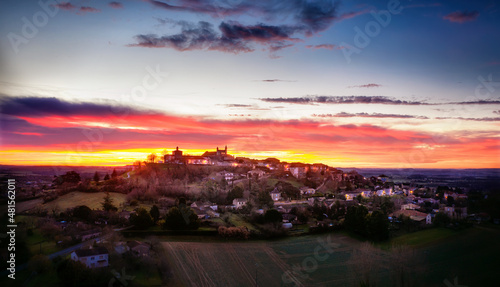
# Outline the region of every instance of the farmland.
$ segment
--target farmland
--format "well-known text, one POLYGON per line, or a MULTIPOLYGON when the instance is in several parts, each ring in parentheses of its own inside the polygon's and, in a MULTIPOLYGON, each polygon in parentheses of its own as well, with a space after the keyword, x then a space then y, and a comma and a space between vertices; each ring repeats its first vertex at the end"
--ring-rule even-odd
MULTIPOLYGON (((198 242, 174 241, 162 242, 175 275, 171 282, 173 286, 256 286, 255 279, 260 286, 359 286, 359 277, 355 265, 360 263, 353 260, 353 254, 361 247, 362 242, 342 234, 330 234, 332 253, 318 246, 323 246, 319 241, 328 241, 328 235, 298 237, 275 241, 223 242, 198 242), (298 266, 307 267, 299 272, 294 272, 298 266)), ((444 280, 453 281, 456 276, 459 283, 468 286, 490 286, 495 279, 491 273, 492 266, 500 255, 500 250, 495 244, 500 238, 500 230, 478 227, 450 234, 446 231, 438 230, 444 236, 438 236, 434 241, 427 238, 429 231, 414 232, 415 241, 423 237, 426 244, 410 247, 415 257, 413 262, 408 262, 409 277, 414 286, 445 286, 444 280), (423 265, 428 266, 425 270, 418 267, 423 265)), ((371 280, 379 286, 384 286, 396 279, 393 265, 394 251, 374 248, 369 255, 373 260, 362 261, 373 269, 371 280)), ((413 238, 403 238, 412 242, 413 238)))
MULTIPOLYGON (((56 199, 46 203, 44 205, 42 199, 35 199, 18 203, 16 208, 18 213, 22 212, 27 211, 33 208, 39 208, 44 209, 49 211, 56 207, 60 211, 61 211, 81 205, 85 205, 92 209, 100 209, 102 208, 101 204, 106 194, 103 192, 92 193, 74 192, 70 192, 70 193, 60 196, 56 199)), ((118 206, 126 201, 126 195, 118 193, 110 193, 111 198, 113 199, 113 205, 118 206)))

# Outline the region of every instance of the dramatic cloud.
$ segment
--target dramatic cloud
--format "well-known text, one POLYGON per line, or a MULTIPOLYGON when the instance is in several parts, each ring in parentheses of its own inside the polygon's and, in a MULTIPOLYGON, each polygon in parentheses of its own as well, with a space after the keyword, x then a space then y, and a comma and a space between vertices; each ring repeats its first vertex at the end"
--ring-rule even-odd
POLYGON ((479 15, 478 11, 458 11, 448 14, 442 18, 451 22, 463 23, 465 22, 472 21, 476 20, 479 15))
POLYGON ((119 9, 123 8, 123 4, 119 2, 113 1, 111 3, 110 1, 108 5, 113 8, 118 9, 119 9))
MULTIPOLYGON (((308 96, 306 97, 295 97, 285 98, 281 97, 277 98, 260 98, 261 101, 278 103, 301 104, 373 104, 396 105, 471 105, 485 105, 500 104, 500 100, 483 100, 463 102, 435 103, 430 103, 419 101, 411 101, 399 100, 383 96, 308 96)), ((372 84, 368 84, 367 87, 372 84)))
POLYGON ((70 102, 61 100, 54 97, 50 98, 38 97, 10 97, 4 96, 0 98, 0 109, 2 114, 17 116, 42 117, 57 115, 60 116, 81 115, 88 116, 97 116, 102 115, 103 117, 115 115, 138 114, 155 114, 156 112, 119 105, 102 104, 85 102, 70 102))
POLYGON ((137 44, 128 45, 133 47, 168 48, 173 48, 179 51, 197 50, 201 49, 214 50, 236 53, 243 52, 250 52, 255 49, 251 47, 251 43, 259 43, 268 46, 269 51, 276 51, 290 46, 287 42, 296 42, 301 40, 291 36, 302 28, 282 25, 283 26, 274 26, 262 24, 246 26, 233 21, 229 22, 222 22, 218 28, 220 33, 215 31, 212 24, 202 21, 195 24, 180 21, 175 24, 181 26, 181 32, 178 34, 160 37, 156 35, 136 35, 137 44))
POLYGON ((374 83, 368 83, 370 84, 359 85, 353 86, 349 86, 349 88, 372 88, 381 87, 382 85, 374 83))
MULTIPOLYGON (((1 97, 2 146, 0 152, 3 163, 20 163, 22 157, 31 163, 44 164, 48 163, 94 164, 130 163, 143 157, 153 149, 172 148, 180 144, 183 148, 202 149, 226 144, 236 151, 273 155, 273 151, 281 151, 277 156, 283 159, 293 159, 298 154, 311 154, 330 164, 338 163, 339 154, 344 158, 343 163, 385 163, 391 166, 398 165, 407 155, 424 150, 417 162, 412 161, 412 166, 455 166, 458 160, 465 166, 498 166, 494 156, 498 154, 498 144, 497 131, 477 133, 467 131, 466 137, 459 134, 434 134, 409 130, 401 130, 368 124, 354 124, 340 125, 319 119, 315 120, 256 120, 242 119, 241 114, 233 120, 217 120, 200 117, 178 116, 150 110, 121 107, 126 114, 115 114, 116 106, 108 103, 69 102, 53 98, 15 97, 1 97)), ((408 118, 404 115, 354 114, 363 117, 395 117, 408 118)), ((339 116, 352 116, 345 112, 339 116)))
MULTIPOLYGON (((287 23, 277 25, 258 23, 254 25, 246 25, 230 20, 221 22, 217 32, 210 23, 201 21, 196 24, 184 22, 176 23, 182 26, 180 33, 160 36, 153 34, 142 34, 134 36, 137 42, 129 45, 135 47, 173 48, 179 51, 183 51, 204 49, 235 53, 246 52, 251 52, 255 50, 252 44, 265 45, 270 52, 275 52, 293 45, 297 42, 303 41, 299 36, 309 36, 329 28, 337 18, 338 3, 334 1, 309 1, 305 0, 285 1, 241 1, 226 5, 217 2, 210 2, 195 0, 182 0, 171 3, 149 0, 154 6, 171 11, 203 13, 213 16, 248 15, 261 15, 265 19, 271 21, 276 18, 280 18, 280 23, 287 23)), ((172 21, 159 20, 164 23, 172 21)))
POLYGON ((196 25, 192 25, 187 23, 179 23, 182 25, 182 29, 181 33, 173 35, 160 37, 152 34, 148 35, 137 35, 136 37, 137 43, 128 46, 135 47, 162 48, 162 47, 173 48, 179 51, 183 51, 205 49, 236 53, 253 51, 243 40, 236 38, 227 38, 217 34, 213 29, 213 25, 207 22, 201 21, 196 25))
POLYGON ((157 7, 172 11, 178 12, 182 11, 208 14, 214 17, 225 17, 239 15, 262 15, 264 18, 272 20, 276 18, 290 18, 289 20, 295 22, 294 26, 300 26, 310 34, 324 30, 331 26, 337 17, 339 2, 328 0, 320 1, 298 0, 289 1, 271 0, 237 1, 212 1, 190 0, 179 0, 172 4, 160 1, 149 0, 149 2, 157 7))
POLYGON ((342 113, 332 114, 315 114, 311 115, 314 117, 323 118, 333 118, 352 117, 373 118, 388 118, 409 119, 428 119, 428 117, 422 116, 406 115, 394 114, 372 113, 371 114, 367 113, 352 113, 340 112, 342 113))

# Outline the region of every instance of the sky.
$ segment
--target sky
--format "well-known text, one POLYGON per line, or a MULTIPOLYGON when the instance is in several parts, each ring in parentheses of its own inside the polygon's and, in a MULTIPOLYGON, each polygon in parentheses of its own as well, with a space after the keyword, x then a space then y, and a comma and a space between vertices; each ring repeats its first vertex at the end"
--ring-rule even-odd
POLYGON ((500 4, 496 1, 431 1, 403 0, 375 1, 293 0, 283 1, 213 0, 55 1, 6 1, 0 2, 0 164, 25 165, 122 165, 145 159, 148 154, 174 150, 177 146, 186 153, 195 155, 227 145, 230 154, 255 158, 275 157, 290 162, 324 163, 336 167, 447 168, 500 168, 500 24, 500 4))

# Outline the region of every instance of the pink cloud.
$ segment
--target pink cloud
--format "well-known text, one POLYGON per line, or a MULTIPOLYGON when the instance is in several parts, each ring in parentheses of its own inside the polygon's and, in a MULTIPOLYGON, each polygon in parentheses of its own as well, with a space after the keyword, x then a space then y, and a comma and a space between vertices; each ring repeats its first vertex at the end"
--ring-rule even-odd
POLYGON ((453 22, 462 23, 476 20, 479 15, 479 11, 455 11, 443 17, 443 19, 453 22))

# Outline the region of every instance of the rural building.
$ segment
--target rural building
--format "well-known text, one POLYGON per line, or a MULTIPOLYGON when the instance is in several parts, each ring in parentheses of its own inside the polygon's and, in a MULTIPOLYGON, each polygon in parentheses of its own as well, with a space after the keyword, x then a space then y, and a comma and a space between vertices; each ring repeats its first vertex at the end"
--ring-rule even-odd
POLYGON ((236 209, 240 209, 241 208, 246 204, 248 200, 244 198, 237 198, 233 200, 233 205, 234 205, 236 209))
POLYGON ((431 214, 429 214, 425 213, 414 210, 404 209, 405 210, 401 210, 395 211, 396 212, 390 214, 389 217, 393 218, 397 218, 401 215, 408 217, 412 220, 419 222, 425 222, 425 224, 432 224, 431 219, 432 221, 431 214))
POLYGON ((98 248, 86 249, 80 249, 76 250, 71 253, 71 260, 80 262, 84 264, 89 268, 106 267, 108 266, 108 254, 109 256, 108 250, 104 247, 96 247, 98 248))

